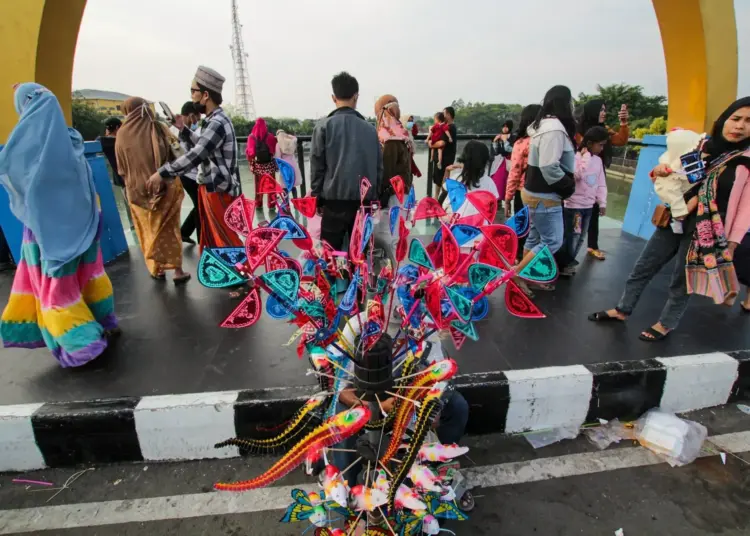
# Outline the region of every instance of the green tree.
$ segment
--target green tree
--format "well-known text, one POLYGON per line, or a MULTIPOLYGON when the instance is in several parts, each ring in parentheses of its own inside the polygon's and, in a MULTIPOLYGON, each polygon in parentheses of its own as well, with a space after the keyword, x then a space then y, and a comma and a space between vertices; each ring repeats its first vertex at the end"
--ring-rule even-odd
POLYGON ((73 127, 80 132, 84 140, 89 141, 93 140, 104 133, 104 122, 109 116, 99 111, 92 105, 86 101, 81 99, 74 99, 72 103, 72 119, 73 127))
POLYGON ((644 94, 643 86, 633 86, 626 84, 614 84, 606 86, 598 85, 596 94, 590 94, 580 93, 575 101, 578 107, 593 99, 603 99, 607 105, 607 125, 619 125, 618 114, 621 104, 627 104, 631 123, 639 120, 646 119, 650 122, 655 118, 667 116, 667 98, 661 95, 649 96, 644 94))
POLYGON ((500 132, 503 123, 507 120, 513 120, 515 125, 518 125, 522 106, 518 104, 489 104, 480 102, 464 104, 460 98, 458 101, 454 101, 454 108, 456 108, 456 113, 455 122, 459 133, 476 134, 495 134, 500 132))
POLYGON ((640 128, 635 128, 633 131, 633 137, 638 139, 642 139, 646 135, 662 135, 666 133, 667 127, 667 120, 663 117, 657 117, 652 121, 648 127, 640 128))

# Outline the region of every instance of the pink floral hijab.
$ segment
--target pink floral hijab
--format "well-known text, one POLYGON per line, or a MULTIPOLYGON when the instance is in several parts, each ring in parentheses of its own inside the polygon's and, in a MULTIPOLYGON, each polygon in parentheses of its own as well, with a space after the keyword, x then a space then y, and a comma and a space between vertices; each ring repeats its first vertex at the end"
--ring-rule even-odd
POLYGON ((398 117, 398 101, 393 95, 383 95, 375 102, 375 112, 377 120, 377 129, 379 141, 382 145, 391 140, 403 140, 409 148, 410 152, 413 152, 413 146, 409 133, 401 122, 398 117))

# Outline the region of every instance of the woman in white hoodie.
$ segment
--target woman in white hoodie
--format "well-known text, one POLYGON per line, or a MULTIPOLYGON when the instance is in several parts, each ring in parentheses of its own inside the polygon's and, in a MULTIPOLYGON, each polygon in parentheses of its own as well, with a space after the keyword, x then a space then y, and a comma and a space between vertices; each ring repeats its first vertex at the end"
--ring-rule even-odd
MULTIPOLYGON (((573 116, 572 96, 569 88, 562 86, 553 86, 546 94, 541 108, 534 123, 528 129, 528 133, 531 138, 525 184, 521 194, 523 202, 529 208, 530 222, 530 231, 524 247, 524 256, 517 268, 518 273, 546 246, 554 255, 563 245, 564 230, 562 201, 573 194, 575 187, 575 152, 573 140, 575 135, 575 122, 573 116)), ((541 290, 554 290, 554 285, 540 285, 541 290)))

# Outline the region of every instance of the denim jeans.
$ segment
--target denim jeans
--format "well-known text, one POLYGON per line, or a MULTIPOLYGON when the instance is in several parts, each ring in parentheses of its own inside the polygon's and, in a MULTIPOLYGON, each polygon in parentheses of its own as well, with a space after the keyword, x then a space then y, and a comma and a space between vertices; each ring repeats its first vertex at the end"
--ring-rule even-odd
POLYGON ((529 204, 530 230, 526 240, 525 249, 537 253, 546 245, 553 254, 557 252, 563 244, 564 228, 561 205, 547 207, 540 201, 535 208, 529 204))
MULTIPOLYGON (((464 434, 469 414, 469 407, 467 402, 458 391, 454 391, 449 394, 440 413, 438 426, 436 431, 440 442, 444 444, 457 443, 464 434)), ((360 456, 356 453, 350 452, 332 451, 331 462, 342 472, 360 456)), ((357 478, 362 470, 362 461, 350 468, 344 476, 349 482, 349 486, 354 486, 357 478)), ((335 448, 356 450, 357 434, 338 444, 335 448)), ((380 450, 384 451, 390 438, 385 436, 380 450)), ((346 410, 346 406, 339 402, 337 408, 338 412, 346 410)))
POLYGON ((637 304, 641 295, 651 280, 672 258, 677 257, 669 287, 668 299, 659 318, 659 322, 666 328, 671 330, 676 328, 688 305, 689 295, 686 287, 685 260, 692 239, 695 226, 695 215, 684 220, 684 234, 675 234, 670 227, 666 228, 657 228, 643 249, 627 280, 624 292, 617 306, 617 310, 626 315, 630 315, 637 304))
POLYGON ((589 227, 589 223, 592 216, 592 208, 585 209, 563 208, 564 230, 564 240, 560 252, 560 258, 564 260, 562 267, 569 266, 576 266, 579 264, 576 258, 584 242, 585 237, 589 227))

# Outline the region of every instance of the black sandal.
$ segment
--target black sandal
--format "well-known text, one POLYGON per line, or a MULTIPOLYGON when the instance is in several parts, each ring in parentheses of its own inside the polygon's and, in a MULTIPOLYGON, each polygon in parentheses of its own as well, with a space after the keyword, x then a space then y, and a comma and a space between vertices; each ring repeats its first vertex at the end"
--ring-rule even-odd
POLYGON ((613 321, 624 322, 625 320, 620 318, 616 316, 611 316, 605 311, 599 311, 601 312, 592 313, 587 317, 589 321, 596 322, 606 322, 613 321))
POLYGON ((173 278, 173 282, 176 286, 183 285, 190 281, 192 277, 190 273, 187 273, 181 277, 177 278, 173 278))
POLYGON ((652 327, 649 327, 640 334, 639 337, 640 340, 646 342, 657 342, 665 339, 669 335, 671 331, 667 331, 667 333, 662 333, 658 331, 652 327), (651 335, 650 337, 645 334, 651 335))
POLYGON ((150 274, 151 278, 158 281, 162 281, 166 280, 166 275, 165 273, 161 273, 156 275, 150 274))
POLYGON ((750 308, 745 307, 741 301, 740 304, 741 312, 744 314, 750 314, 750 308))

